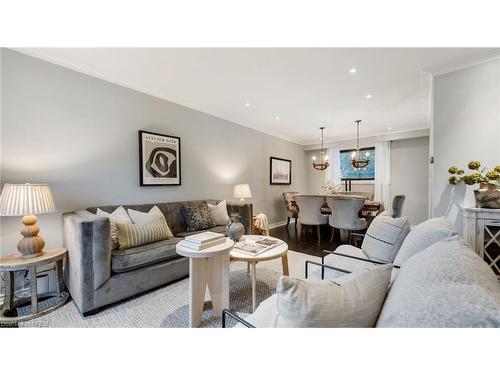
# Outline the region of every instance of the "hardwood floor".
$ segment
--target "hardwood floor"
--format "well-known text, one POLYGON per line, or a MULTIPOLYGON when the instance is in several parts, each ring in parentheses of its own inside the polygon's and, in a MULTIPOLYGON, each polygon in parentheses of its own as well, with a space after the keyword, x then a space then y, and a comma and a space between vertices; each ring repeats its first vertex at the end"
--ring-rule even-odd
POLYGON ((270 230, 270 236, 278 238, 287 242, 289 250, 295 251, 315 256, 321 256, 322 250, 333 250, 338 246, 339 240, 336 236, 334 243, 330 243, 331 229, 328 225, 323 225, 321 228, 321 242, 318 242, 315 228, 313 228, 300 238, 300 225, 297 225, 297 229, 296 231, 292 221, 286 230, 286 226, 281 226, 270 230))

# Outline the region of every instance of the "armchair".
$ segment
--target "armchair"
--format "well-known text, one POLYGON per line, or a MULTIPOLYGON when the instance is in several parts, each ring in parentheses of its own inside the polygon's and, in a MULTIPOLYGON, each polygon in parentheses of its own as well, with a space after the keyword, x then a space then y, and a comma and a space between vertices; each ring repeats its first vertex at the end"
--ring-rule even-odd
POLYGON ((286 209, 287 213, 287 223, 286 227, 287 229, 291 218, 295 218, 295 229, 297 226, 297 220, 299 211, 298 207, 295 203, 294 196, 298 192, 283 192, 283 196, 286 209))

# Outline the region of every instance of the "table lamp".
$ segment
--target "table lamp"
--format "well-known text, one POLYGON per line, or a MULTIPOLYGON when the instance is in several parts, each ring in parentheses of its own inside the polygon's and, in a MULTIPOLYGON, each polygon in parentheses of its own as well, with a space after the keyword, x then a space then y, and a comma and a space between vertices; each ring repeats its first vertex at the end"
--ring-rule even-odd
POLYGON ((234 186, 233 193, 233 197, 238 199, 242 202, 244 202, 246 198, 252 198, 252 196, 249 185, 247 184, 239 184, 234 186))
POLYGON ((18 242, 17 247, 18 251, 22 254, 21 258, 30 258, 42 255, 42 250, 45 244, 44 239, 38 235, 40 231, 35 214, 56 212, 55 205, 52 196, 50 187, 46 184, 5 184, 0 197, 0 216, 23 216, 22 222, 25 226, 21 231, 23 238, 18 242))

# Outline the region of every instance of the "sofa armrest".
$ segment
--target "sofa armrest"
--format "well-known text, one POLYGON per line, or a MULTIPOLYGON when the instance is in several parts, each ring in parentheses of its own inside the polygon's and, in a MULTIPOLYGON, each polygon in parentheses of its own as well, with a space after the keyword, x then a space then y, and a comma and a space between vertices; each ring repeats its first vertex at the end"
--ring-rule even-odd
POLYGON ((63 216, 63 240, 64 246, 68 251, 64 273, 65 282, 73 299, 81 312, 84 313, 93 309, 93 304, 94 290, 100 287, 110 278, 111 272, 111 250, 110 227, 109 219, 98 217, 87 217, 72 213, 65 213, 63 216))
POLYGON ((248 328, 257 328, 250 323, 237 315, 232 313, 228 310, 227 309, 223 309, 222 314, 222 328, 227 328, 227 317, 229 317, 237 321, 243 325, 248 328))
POLYGON ((305 279, 309 278, 308 277, 308 274, 309 264, 321 267, 322 271, 321 278, 322 281, 324 278, 324 270, 325 268, 340 272, 347 274, 351 273, 352 272, 341 268, 340 268, 313 261, 308 260, 306 261, 305 262, 305 279))
POLYGON ((238 213, 241 217, 241 221, 245 228, 245 234, 252 234, 253 222, 253 205, 250 203, 234 201, 227 201, 227 207, 228 215, 230 216, 233 214, 238 213))

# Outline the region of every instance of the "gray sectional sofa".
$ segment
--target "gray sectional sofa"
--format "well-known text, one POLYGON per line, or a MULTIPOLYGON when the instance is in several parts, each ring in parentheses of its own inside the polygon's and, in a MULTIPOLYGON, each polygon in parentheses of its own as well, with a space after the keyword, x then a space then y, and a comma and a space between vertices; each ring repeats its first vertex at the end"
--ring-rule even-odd
MULTIPOLYGON (((118 206, 93 207, 83 210, 63 214, 63 246, 69 250, 64 269, 64 281, 77 307, 82 315, 93 313, 99 308, 173 281, 186 277, 189 273, 188 259, 177 255, 175 245, 186 236, 196 232, 186 232, 186 225, 182 213, 182 207, 197 207, 203 202, 218 204, 218 200, 210 199, 206 200, 134 205, 122 205, 126 209, 131 209, 147 213, 155 204, 162 211, 175 238, 123 250, 111 250, 110 219, 96 216, 97 207, 111 214, 118 206)), ((227 201, 228 214, 239 213, 248 235, 252 233, 252 204, 227 201)), ((225 232, 225 226, 217 226, 209 230, 221 233, 225 232)))

